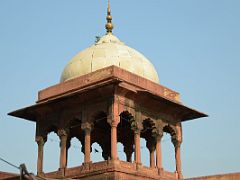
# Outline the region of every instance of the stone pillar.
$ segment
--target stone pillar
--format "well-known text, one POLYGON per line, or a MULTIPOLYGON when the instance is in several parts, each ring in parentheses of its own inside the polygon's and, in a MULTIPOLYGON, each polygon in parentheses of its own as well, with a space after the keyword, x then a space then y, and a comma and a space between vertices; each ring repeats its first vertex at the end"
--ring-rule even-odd
POLYGON ((83 123, 81 127, 84 131, 85 132, 84 145, 84 163, 88 163, 91 162, 91 156, 90 158, 91 148, 91 124, 87 122, 85 123, 83 123))
POLYGON ((155 149, 156 146, 155 145, 156 143, 151 142, 153 141, 147 140, 147 147, 149 151, 150 155, 150 166, 151 168, 155 168, 155 154, 154 154, 156 147, 155 149))
POLYGON ((58 135, 60 138, 60 168, 59 168, 62 172, 62 170, 64 171, 66 167, 67 161, 67 133, 64 129, 60 129, 59 131, 58 129, 58 135))
POLYGON ((162 135, 157 135, 156 140, 156 159, 157 167, 158 169, 162 169, 162 156, 161 145, 161 141, 162 135))
POLYGON ((137 164, 141 164, 141 157, 140 142, 140 130, 138 129, 134 131, 134 136, 135 150, 135 155, 134 153, 135 157, 134 155, 135 161, 137 164))
POLYGON ((46 139, 41 136, 36 136, 36 141, 38 145, 38 151, 37 166, 37 175, 41 175, 43 172, 43 159, 44 149, 44 145, 46 141, 46 139))
POLYGON ((176 171, 178 178, 179 179, 183 179, 181 164, 181 157, 180 150, 181 142, 175 139, 172 140, 172 141, 174 145, 175 149, 175 155, 176 167, 176 171))
POLYGON ((155 168, 155 156, 154 151, 155 153, 154 149, 150 149, 150 166, 151 168, 155 168))
POLYGON ((117 126, 118 122, 112 122, 111 125, 111 159, 114 160, 118 159, 117 148, 117 126))

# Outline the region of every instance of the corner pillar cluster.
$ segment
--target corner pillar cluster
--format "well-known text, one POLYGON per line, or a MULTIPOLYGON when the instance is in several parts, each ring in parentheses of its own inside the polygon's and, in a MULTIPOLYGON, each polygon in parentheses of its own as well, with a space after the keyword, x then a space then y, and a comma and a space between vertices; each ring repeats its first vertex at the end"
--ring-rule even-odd
POLYGON ((173 139, 172 141, 174 145, 175 150, 175 154, 176 168, 176 174, 178 179, 183 179, 182 171, 181 162, 181 153, 180 151, 181 141, 177 140, 178 139, 173 139))
POLYGON ((37 166, 37 175, 39 175, 43 174, 43 161, 44 149, 44 145, 46 141, 46 140, 47 139, 42 136, 36 136, 35 142, 36 141, 38 145, 38 151, 37 166))

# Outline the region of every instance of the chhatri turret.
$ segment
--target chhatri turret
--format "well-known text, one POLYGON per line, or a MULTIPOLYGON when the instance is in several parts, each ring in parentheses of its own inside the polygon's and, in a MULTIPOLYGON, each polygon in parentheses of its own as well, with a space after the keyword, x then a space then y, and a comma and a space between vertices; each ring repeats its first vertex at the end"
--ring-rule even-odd
MULTIPOLYGON (((180 101, 180 94, 172 90, 159 84, 159 80, 158 75, 154 67, 146 57, 137 51, 127 46, 116 37, 112 32, 113 28, 110 4, 109 2, 107 12, 107 22, 106 26, 107 33, 90 47, 80 52, 67 64, 62 73, 60 83, 42 90, 38 91, 38 100, 34 105, 17 110, 8 114, 13 116, 22 118, 36 123, 36 141, 38 145, 37 172, 39 178, 70 179, 107 179, 111 180, 118 179, 138 180, 145 179, 159 179, 166 180, 183 179, 181 168, 181 164, 180 149, 182 141, 182 122, 206 116, 207 115, 185 106, 180 101), (59 136, 60 142, 59 168, 54 172, 43 172, 44 149, 44 145, 50 132, 55 132, 59 136), (170 133, 175 152, 176 168, 175 172, 166 172, 162 164, 161 143, 163 132, 170 133), (84 162, 79 162, 79 166, 72 168, 67 167, 68 148, 70 147, 70 140, 75 137, 81 142, 84 155, 84 162), (146 147, 149 151, 150 167, 142 166, 141 155, 140 137, 146 139, 146 147), (95 163, 91 156, 91 147, 94 142, 99 144, 102 149, 102 155, 104 161, 95 163), (118 142, 122 143, 126 157, 126 161, 121 161, 118 154, 117 147, 118 142), (134 159, 131 158, 134 153, 134 159)), ((45 159, 46 163, 50 160, 45 159)))

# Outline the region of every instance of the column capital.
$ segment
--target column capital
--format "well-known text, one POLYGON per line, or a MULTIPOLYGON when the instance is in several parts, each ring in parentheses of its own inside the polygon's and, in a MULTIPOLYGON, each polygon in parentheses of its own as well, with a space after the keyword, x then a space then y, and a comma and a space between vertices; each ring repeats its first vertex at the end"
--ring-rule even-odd
POLYGON ((111 122, 111 127, 117 127, 119 123, 118 121, 115 121, 111 122))
POLYGON ((142 130, 135 128, 137 129, 132 130, 134 131, 134 134, 139 135, 140 135, 141 131, 142 130))
POLYGON ((163 136, 163 134, 157 134, 156 136, 156 140, 158 141, 162 141, 161 140, 163 136))
POLYGON ((85 131, 86 132, 90 132, 92 129, 92 124, 88 122, 85 122, 81 124, 81 129, 85 131))
POLYGON ((47 140, 47 137, 41 136, 37 136, 35 137, 35 141, 36 141, 38 145, 44 145, 47 140))
POLYGON ((163 131, 161 130, 156 129, 153 133, 154 138, 155 136, 156 141, 161 141, 161 139, 163 136, 163 131))
POLYGON ((155 150, 156 148, 156 142, 153 141, 155 140, 147 140, 146 142, 146 146, 150 152, 155 150))
POLYGON ((172 142, 175 148, 179 148, 180 147, 182 142, 176 138, 172 138, 172 142))
POLYGON ((116 127, 117 127, 118 123, 119 125, 120 120, 120 116, 118 115, 108 115, 107 120, 107 122, 111 125, 109 126, 116 127))
POLYGON ((134 120, 130 121, 131 125, 131 129, 133 130, 135 134, 140 134, 143 127, 140 125, 142 124, 137 121, 133 119, 134 120))
POLYGON ((58 136, 61 137, 67 136, 68 134, 67 130, 63 129, 59 129, 57 132, 58 136))

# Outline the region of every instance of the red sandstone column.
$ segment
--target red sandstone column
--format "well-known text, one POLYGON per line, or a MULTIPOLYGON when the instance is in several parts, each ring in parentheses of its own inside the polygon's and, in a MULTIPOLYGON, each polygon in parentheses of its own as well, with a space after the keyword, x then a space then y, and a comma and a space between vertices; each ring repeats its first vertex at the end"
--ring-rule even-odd
POLYGON ((67 150, 67 134, 65 130, 62 129, 58 131, 58 135, 60 138, 60 170, 65 169, 66 167, 67 150))
POLYGON ((134 133, 135 148, 135 155, 134 153, 135 157, 135 161, 137 164, 141 164, 141 158, 140 143, 140 130, 135 130, 134 133))
POLYGON ((154 155, 156 145, 154 141, 152 140, 147 140, 147 141, 146 145, 149 151, 150 159, 150 166, 151 168, 155 168, 155 153, 154 155))
POLYGON ((155 161, 154 150, 155 152, 154 148, 150 148, 152 149, 149 149, 150 153, 150 167, 153 168, 155 167, 155 161))
POLYGON ((183 176, 181 170, 181 159, 180 148, 181 142, 177 141, 178 140, 173 140, 174 145, 175 149, 175 153, 176 167, 176 171, 178 175, 178 179, 183 179, 183 176))
POLYGON ((41 136, 37 136, 36 139, 36 141, 38 145, 38 152, 37 167, 37 175, 41 175, 43 172, 43 161, 44 147, 45 141, 43 137, 41 136))
POLYGON ((160 169, 162 168, 162 159, 161 144, 161 140, 162 136, 158 135, 156 141, 157 139, 156 146, 156 158, 157 168, 160 169))
POLYGON ((90 150, 91 152, 90 148, 91 150, 91 137, 90 133, 91 133, 90 129, 86 129, 85 132, 85 153, 84 162, 87 163, 91 161, 90 154, 90 150))
POLYGON ((111 127, 111 159, 116 160, 118 158, 117 151, 117 122, 112 122, 111 127))
POLYGON ((87 122, 82 124, 82 129, 83 129, 85 133, 84 148, 84 162, 87 163, 91 162, 91 156, 90 158, 91 148, 91 124, 87 122))

